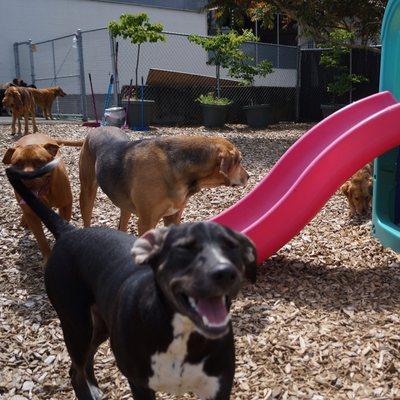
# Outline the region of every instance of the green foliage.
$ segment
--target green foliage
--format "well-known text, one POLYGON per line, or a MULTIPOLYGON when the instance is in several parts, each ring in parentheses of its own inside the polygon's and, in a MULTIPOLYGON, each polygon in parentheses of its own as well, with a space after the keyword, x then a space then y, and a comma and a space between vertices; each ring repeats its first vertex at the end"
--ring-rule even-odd
POLYGON ((257 65, 252 64, 253 60, 251 57, 247 57, 246 59, 236 63, 233 62, 229 70, 229 75, 234 78, 240 79, 244 85, 248 85, 252 84, 256 75, 264 77, 273 71, 271 62, 264 60, 257 65))
POLYGON ((206 95, 200 95, 196 100, 201 103, 203 104, 214 105, 219 105, 223 106, 231 104, 232 102, 230 99, 226 98, 221 98, 216 97, 214 93, 210 93, 206 95))
POLYGON ((327 86, 327 90, 332 96, 332 103, 334 103, 337 96, 342 96, 352 90, 355 84, 366 82, 367 78, 361 75, 353 74, 349 73, 348 67, 342 64, 344 56, 350 53, 350 44, 354 39, 354 34, 343 29, 335 29, 329 34, 329 38, 324 45, 330 48, 321 54, 320 65, 333 72, 334 76, 332 81, 327 86))
POLYGON ((120 36, 125 39, 129 39, 131 43, 137 45, 137 51, 135 73, 135 91, 134 98, 138 98, 138 75, 140 55, 140 48, 142 44, 147 42, 154 43, 161 41, 165 41, 165 37, 163 33, 163 25, 160 23, 150 24, 148 15, 145 13, 140 13, 136 14, 121 14, 119 21, 109 21, 108 28, 114 38, 120 36))
POLYGON ((245 42, 254 42, 259 40, 250 30, 244 30, 241 35, 235 31, 231 31, 226 34, 220 34, 208 37, 204 37, 197 35, 190 35, 188 40, 201 46, 207 51, 211 53, 207 64, 213 64, 228 69, 229 76, 240 80, 245 84, 252 84, 255 75, 265 76, 272 72, 272 64, 268 61, 263 61, 256 65, 254 63, 254 59, 244 53, 241 47, 245 42))
POLYGON ((150 24, 148 15, 145 13, 140 13, 136 14, 121 14, 119 21, 112 21, 108 23, 108 28, 114 37, 120 36, 126 39, 130 39, 132 44, 141 44, 147 42, 154 43, 158 41, 165 41, 165 37, 162 33, 163 29, 163 25, 160 23, 150 24))
POLYGON ((273 28, 274 14, 280 12, 286 21, 297 21, 301 26, 303 33, 309 35, 317 41, 326 41, 332 30, 340 28, 350 31, 360 40, 362 45, 367 45, 369 40, 378 40, 382 19, 388 0, 271 0, 208 0, 208 8, 217 8, 217 14, 222 19, 226 18, 233 19, 235 24, 241 26, 246 17, 261 21, 265 27, 273 28))

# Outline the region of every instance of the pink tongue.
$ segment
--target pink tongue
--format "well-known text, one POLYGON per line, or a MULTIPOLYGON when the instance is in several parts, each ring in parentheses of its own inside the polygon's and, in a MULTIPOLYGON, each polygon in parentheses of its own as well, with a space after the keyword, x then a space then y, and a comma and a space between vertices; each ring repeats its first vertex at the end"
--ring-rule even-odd
POLYGON ((225 320, 228 314, 226 307, 223 301, 223 297, 214 297, 212 298, 207 298, 199 299, 196 304, 197 305, 197 309, 201 316, 205 316, 211 324, 222 324, 225 320))

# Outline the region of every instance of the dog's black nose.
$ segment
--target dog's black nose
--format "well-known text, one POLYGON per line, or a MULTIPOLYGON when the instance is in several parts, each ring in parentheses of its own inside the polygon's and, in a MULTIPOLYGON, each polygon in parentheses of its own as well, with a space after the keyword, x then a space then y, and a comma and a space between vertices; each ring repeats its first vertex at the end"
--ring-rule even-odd
POLYGON ((229 264, 220 264, 211 271, 211 277, 214 282, 215 283, 221 287, 226 287, 232 285, 238 278, 238 274, 237 270, 233 265, 229 264))

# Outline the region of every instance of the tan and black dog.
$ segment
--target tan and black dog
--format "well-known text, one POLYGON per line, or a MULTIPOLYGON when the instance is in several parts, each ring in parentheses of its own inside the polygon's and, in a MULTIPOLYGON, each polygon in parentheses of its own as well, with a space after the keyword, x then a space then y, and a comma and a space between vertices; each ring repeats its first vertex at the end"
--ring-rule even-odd
MULTIPOLYGON (((24 136, 15 143, 14 147, 7 149, 3 159, 3 163, 14 166, 20 171, 27 172, 31 172, 38 169, 58 157, 60 157, 59 151, 60 145, 78 146, 82 146, 82 141, 71 141, 59 139, 53 139, 43 134, 38 133, 24 136)), ((68 221, 71 219, 72 205, 72 196, 70 182, 62 159, 55 168, 48 174, 44 177, 29 181, 26 184, 32 192, 48 206, 58 208, 60 216, 68 221)), ((21 224, 30 228, 34 235, 38 243, 41 252, 45 260, 46 260, 50 253, 50 248, 45 236, 40 219, 25 203, 16 192, 17 201, 22 210, 23 215, 21 224)))
POLYGON ((121 211, 119 229, 126 232, 131 213, 136 213, 138 217, 138 229, 139 235, 155 227, 162 217, 166 226, 179 223, 184 208, 190 196, 202 189, 220 186, 245 186, 249 176, 241 164, 241 153, 232 143, 222 137, 186 136, 165 137, 131 141, 123 131, 114 127, 103 127, 93 130, 88 134, 81 150, 79 171, 81 184, 80 205, 85 228, 90 226, 93 207, 98 185, 103 191, 121 211))

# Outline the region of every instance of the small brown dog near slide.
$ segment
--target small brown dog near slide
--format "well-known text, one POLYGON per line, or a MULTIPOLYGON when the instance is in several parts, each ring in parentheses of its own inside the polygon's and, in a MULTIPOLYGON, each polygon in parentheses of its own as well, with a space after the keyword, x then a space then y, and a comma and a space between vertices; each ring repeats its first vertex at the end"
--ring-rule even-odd
POLYGON ((341 186, 340 190, 346 197, 348 201, 350 209, 349 213, 352 218, 355 215, 364 215, 370 212, 372 196, 372 164, 368 164, 358 171, 346 182, 341 186))
POLYGON ((46 120, 53 119, 52 112, 52 105, 54 101, 57 96, 63 97, 67 94, 62 90, 60 86, 55 86, 57 87, 52 87, 39 89, 31 88, 29 89, 33 95, 36 103, 42 110, 43 116, 46 120))
POLYGON ((81 186, 80 203, 81 211, 85 227, 90 226, 93 207, 98 185, 121 211, 119 229, 126 232, 131 213, 138 215, 138 230, 139 236, 155 227, 162 217, 166 226, 179 223, 184 208, 190 196, 204 188, 222 186, 245 186, 249 176, 241 164, 241 153, 233 144, 224 138, 200 136, 185 136, 165 137, 131 141, 122 130, 112 127, 96 128, 88 133, 81 151, 79 169, 81 186))
POLYGON ((32 94, 28 88, 22 87, 11 86, 7 88, 4 94, 4 97, 2 101, 3 106, 12 109, 12 135, 16 134, 16 127, 15 125, 18 120, 18 134, 21 134, 21 123, 20 118, 24 117, 25 126, 24 129, 24 133, 25 135, 29 134, 29 117, 33 118, 32 119, 32 124, 34 133, 38 131, 36 124, 35 115, 35 103, 34 98, 32 94))
MULTIPOLYGON (((38 133, 24 136, 15 143, 14 147, 7 149, 3 159, 4 164, 11 165, 21 171, 28 172, 38 169, 54 159, 56 157, 60 157, 59 151, 60 145, 77 146, 81 146, 84 141, 71 141, 59 139, 53 139, 43 134, 38 133)), ((42 201, 48 206, 58 208, 60 216, 68 221, 71 219, 72 207, 72 196, 70 182, 62 159, 55 168, 48 174, 43 177, 32 180, 26 180, 25 185, 42 201)), ((16 199, 22 210, 23 216, 21 221, 21 225, 29 227, 33 233, 38 243, 41 253, 46 261, 50 253, 50 248, 45 236, 42 226, 40 218, 23 202, 18 194, 16 194, 16 199)))

